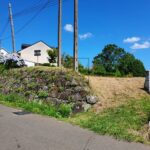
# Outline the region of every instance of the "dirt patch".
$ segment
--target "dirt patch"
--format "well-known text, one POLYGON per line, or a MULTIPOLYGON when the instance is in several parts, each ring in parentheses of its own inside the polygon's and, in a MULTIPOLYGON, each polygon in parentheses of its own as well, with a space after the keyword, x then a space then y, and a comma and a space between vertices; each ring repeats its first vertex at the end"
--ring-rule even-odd
POLYGON ((96 77, 90 76, 89 78, 90 86, 92 87, 94 94, 96 94, 98 96, 101 101, 102 102, 97 103, 94 108, 97 111, 103 110, 105 108, 114 107, 124 103, 125 102, 130 99, 139 99, 142 97, 149 96, 149 94, 143 89, 144 87, 145 78, 122 78, 104 77, 96 77))

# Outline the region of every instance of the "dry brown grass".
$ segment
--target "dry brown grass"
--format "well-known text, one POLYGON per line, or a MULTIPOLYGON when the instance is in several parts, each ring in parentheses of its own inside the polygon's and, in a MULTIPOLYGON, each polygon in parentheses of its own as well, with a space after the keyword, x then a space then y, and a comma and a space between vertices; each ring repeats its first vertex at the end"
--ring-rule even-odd
POLYGON ((90 85, 93 90, 94 94, 95 94, 99 97, 100 101, 100 102, 95 105, 95 110, 98 111, 102 110, 105 108, 114 107, 124 103, 128 100, 133 99, 139 99, 142 97, 149 96, 149 94, 143 90, 144 86, 145 79, 143 78, 122 78, 104 77, 98 77, 90 76, 89 79, 90 85))

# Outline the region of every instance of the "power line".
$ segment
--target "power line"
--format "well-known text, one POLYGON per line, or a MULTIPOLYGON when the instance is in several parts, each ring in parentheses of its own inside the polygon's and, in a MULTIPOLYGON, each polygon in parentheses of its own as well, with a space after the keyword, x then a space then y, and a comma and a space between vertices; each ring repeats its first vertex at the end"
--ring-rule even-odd
POLYGON ((9 19, 8 18, 3 28, 1 33, 0 34, 0 35, 2 38, 5 33, 8 27, 9 23, 9 19))
MULTIPOLYGON (((35 6, 32 6, 21 11, 14 14, 15 19, 16 18, 21 16, 28 15, 35 12, 37 9, 41 8, 41 5, 45 5, 45 3, 41 3, 35 6)), ((47 0, 46 4, 47 2, 47 6, 44 8, 47 8, 51 6, 54 6, 58 5, 58 0, 47 0)), ((63 0, 64 2, 67 0, 63 0)))
MULTIPOLYGON (((26 28, 32 21, 33 23, 33 21, 42 11, 50 6, 55 6, 59 3, 55 0, 53 0, 51 3, 51 0, 46 0, 48 1, 41 6, 43 7, 39 6, 41 7, 36 7, 36 10, 38 10, 38 12, 35 12, 37 13, 33 15, 21 28, 16 31, 16 34, 20 33, 20 32, 26 28)), ((17 14, 18 14, 18 16, 17 15, 14 17, 18 17, 24 16, 22 15, 26 15, 30 12, 28 12, 25 14, 23 14, 23 11, 26 12, 24 11, 26 10, 22 10, 20 13, 20 16, 19 15, 19 13, 14 13, 17 14)), ((7 39, 11 38, 10 34, 9 36, 4 37, 6 38, 1 38, 1 41, 7 40, 7 39)), ((63 2, 66 2, 68 0, 63 0, 63 2)), ((6 27, 5 31, 7 29, 6 27)), ((33 6, 32 8, 34 8, 33 6)), ((2 32, 4 32, 3 30, 2 32)), ((9 22, 8 23, 9 25, 9 22)))

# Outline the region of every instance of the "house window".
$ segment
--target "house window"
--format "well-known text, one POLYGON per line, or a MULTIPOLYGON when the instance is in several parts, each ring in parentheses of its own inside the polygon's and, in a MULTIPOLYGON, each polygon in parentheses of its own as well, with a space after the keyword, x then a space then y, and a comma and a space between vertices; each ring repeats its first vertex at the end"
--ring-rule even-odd
POLYGON ((41 50, 34 50, 34 56, 41 56, 41 50))

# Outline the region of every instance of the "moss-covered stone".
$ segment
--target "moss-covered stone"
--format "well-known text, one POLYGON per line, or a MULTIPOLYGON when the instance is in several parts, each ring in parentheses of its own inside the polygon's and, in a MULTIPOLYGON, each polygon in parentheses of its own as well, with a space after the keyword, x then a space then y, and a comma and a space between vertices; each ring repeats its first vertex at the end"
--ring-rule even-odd
MULTIPOLYGON (((87 101, 86 96, 91 95, 87 80, 81 75, 74 72, 70 70, 61 69, 57 68, 41 67, 33 67, 29 68, 15 69, 7 71, 3 74, 0 74, 0 92, 4 94, 8 94, 15 93, 20 94, 26 97, 31 101, 38 101, 43 100, 44 103, 49 102, 47 103, 52 103, 57 105, 63 103, 67 103, 76 105, 78 104, 82 105, 83 102, 84 106, 87 101)), ((76 108, 75 106, 74 109, 76 108)))

